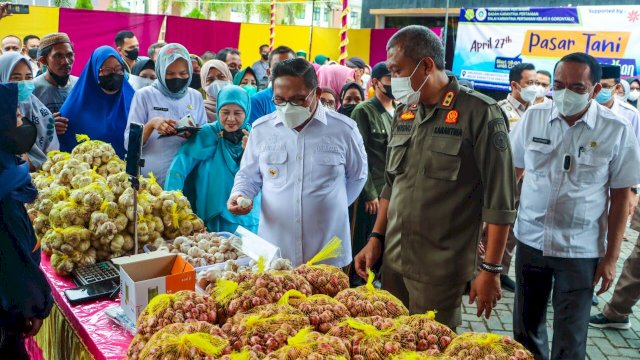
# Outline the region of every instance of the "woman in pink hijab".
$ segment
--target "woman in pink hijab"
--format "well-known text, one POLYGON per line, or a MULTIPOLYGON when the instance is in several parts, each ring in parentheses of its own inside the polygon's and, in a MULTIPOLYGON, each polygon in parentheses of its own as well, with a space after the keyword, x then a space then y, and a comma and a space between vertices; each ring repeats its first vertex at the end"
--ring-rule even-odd
POLYGON ((346 83, 354 81, 355 75, 355 70, 341 65, 323 65, 317 70, 318 86, 333 89, 338 95, 346 83))
POLYGON ((225 87, 232 84, 232 76, 227 66, 224 62, 217 60, 209 60, 202 66, 200 75, 201 77, 201 84, 206 93, 206 98, 204 102, 207 118, 210 123, 216 121, 216 106, 217 96, 220 90, 225 87))

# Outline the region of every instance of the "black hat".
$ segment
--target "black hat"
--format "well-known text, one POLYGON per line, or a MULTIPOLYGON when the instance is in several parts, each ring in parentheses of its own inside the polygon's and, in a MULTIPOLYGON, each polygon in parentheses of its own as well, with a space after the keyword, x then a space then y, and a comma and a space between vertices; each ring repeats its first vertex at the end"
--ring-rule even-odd
POLYGON ((602 71, 602 79, 616 79, 620 78, 621 74, 621 67, 616 65, 601 65, 602 71))
POLYGON ((351 58, 347 60, 346 65, 347 67, 361 69, 365 69, 366 65, 366 64, 363 59, 362 59, 358 57, 351 57, 351 58))
POLYGON ((374 66, 371 72, 371 78, 378 79, 379 81, 382 77, 391 75, 390 72, 387 67, 386 62, 380 62, 374 66))

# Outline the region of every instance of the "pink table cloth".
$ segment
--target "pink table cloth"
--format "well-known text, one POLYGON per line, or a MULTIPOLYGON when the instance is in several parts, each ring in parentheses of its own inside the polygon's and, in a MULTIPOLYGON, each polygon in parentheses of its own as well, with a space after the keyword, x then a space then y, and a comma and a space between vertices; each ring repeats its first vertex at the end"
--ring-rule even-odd
POLYGON ((51 266, 49 257, 43 253, 41 260, 41 268, 45 274, 52 289, 53 298, 86 347, 96 360, 119 360, 125 357, 128 346, 132 340, 133 336, 116 324, 102 312, 106 309, 120 304, 119 296, 112 300, 101 300, 89 302, 74 306, 69 304, 63 290, 77 287, 71 278, 56 274, 51 266))

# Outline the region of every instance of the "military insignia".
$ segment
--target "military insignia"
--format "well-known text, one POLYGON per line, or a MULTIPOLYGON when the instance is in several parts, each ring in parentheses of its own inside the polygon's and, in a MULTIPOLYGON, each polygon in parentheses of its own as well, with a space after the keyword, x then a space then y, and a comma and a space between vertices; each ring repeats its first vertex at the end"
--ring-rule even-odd
POLYGON ((445 119, 445 123, 448 124, 457 124, 458 120, 458 116, 459 114, 457 110, 452 110, 448 112, 445 119))
POLYGON ((500 151, 504 151, 508 148, 509 140, 507 133, 503 131, 498 131, 494 133, 493 138, 493 144, 496 149, 500 151))
POLYGON ((190 110, 193 110, 194 108, 195 107, 191 104, 190 104, 186 107, 190 110))
POLYGON ((597 142, 593 141, 591 141, 589 147, 591 148, 593 148, 597 147, 597 142))
POLYGON ((415 112, 413 111, 405 111, 405 112, 401 114, 400 119, 404 121, 406 121, 413 120, 415 117, 415 112))
POLYGON ((278 173, 278 170, 275 168, 270 168, 269 167, 268 172, 271 178, 273 178, 277 177, 278 173))
POLYGON ((455 91, 451 90, 447 92, 444 97, 441 104, 444 107, 449 107, 453 101, 455 97, 456 94, 455 91))

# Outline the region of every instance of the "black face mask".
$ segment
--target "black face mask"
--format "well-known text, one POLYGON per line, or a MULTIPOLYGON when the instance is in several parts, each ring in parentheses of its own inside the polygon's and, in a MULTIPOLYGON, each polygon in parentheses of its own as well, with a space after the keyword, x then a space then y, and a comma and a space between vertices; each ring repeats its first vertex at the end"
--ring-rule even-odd
POLYGON ((23 118, 23 125, 15 128, 15 129, 6 131, 0 135, 0 151, 4 151, 13 154, 20 155, 28 152, 35 143, 37 135, 37 128, 28 120, 23 118))
POLYGON ((132 50, 125 50, 126 57, 130 60, 134 61, 138 59, 139 54, 139 50, 140 49, 136 48, 132 50))
POLYGON ((193 74, 191 82, 189 86, 190 87, 197 90, 199 90, 201 87, 201 79, 199 75, 197 74, 193 74))
POLYGON ((121 90, 124 79, 124 75, 113 73, 106 76, 99 76, 99 84, 101 88, 107 91, 116 91, 121 90))
POLYGON ((185 88, 189 82, 189 79, 178 78, 175 78, 171 79, 166 79, 165 82, 167 88, 173 93, 177 93, 185 88))
POLYGON ((392 100, 396 99, 395 98, 392 92, 392 90, 391 85, 385 85, 383 84, 384 89, 386 97, 392 100))
POLYGON ((267 53, 265 54, 261 54, 262 59, 266 61, 267 59, 268 61, 269 55, 268 53, 267 53))
POLYGON ((342 105, 339 110, 339 113, 349 117, 351 117, 351 115, 353 111, 356 106, 356 104, 348 104, 346 105, 342 105))
POLYGON ((28 50, 28 56, 33 60, 37 60, 38 48, 32 48, 28 50))
POLYGON ((241 129, 232 132, 228 132, 223 130, 223 138, 236 145, 240 143, 245 135, 244 134, 241 129))
POLYGON ((240 71, 237 69, 230 69, 230 72, 232 76, 232 79, 235 78, 236 74, 240 71))
POLYGON ((67 85, 70 75, 59 76, 49 70, 49 73, 51 77, 56 83, 59 87, 63 87, 67 85))

